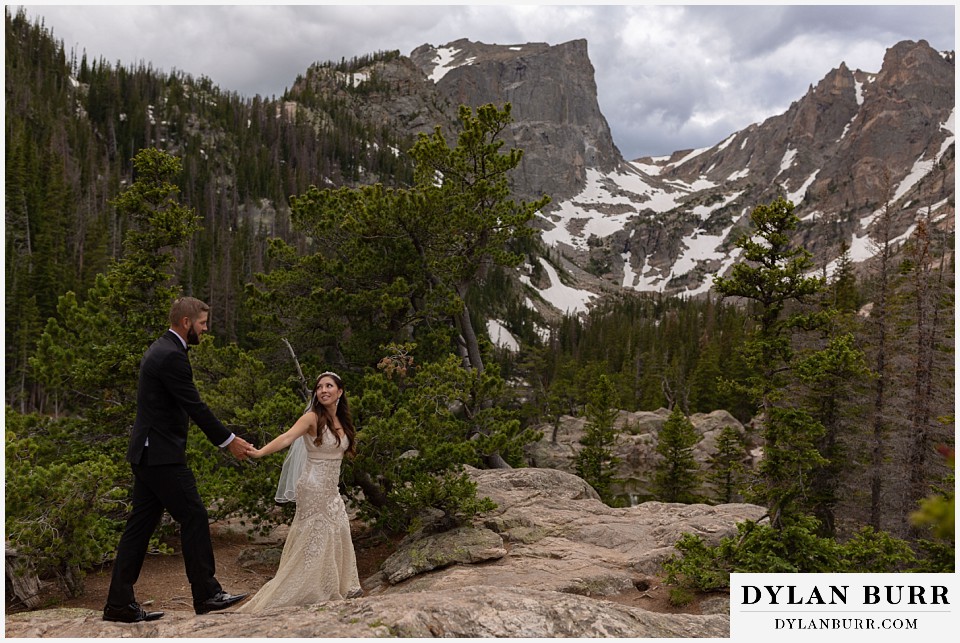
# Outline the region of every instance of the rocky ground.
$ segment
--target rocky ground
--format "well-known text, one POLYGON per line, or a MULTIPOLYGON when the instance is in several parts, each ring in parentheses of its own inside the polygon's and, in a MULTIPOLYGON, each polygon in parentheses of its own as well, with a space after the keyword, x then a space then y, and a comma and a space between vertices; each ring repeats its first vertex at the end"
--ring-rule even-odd
MULTIPOLYGON (((149 555, 137 587, 138 600, 148 609, 167 611, 167 617, 151 623, 128 625, 102 622, 100 615, 109 582, 109 566, 87 577, 85 596, 67 601, 51 585, 39 610, 23 613, 7 605, 6 637, 179 637, 183 636, 302 637, 575 637, 724 638, 730 634, 727 596, 702 596, 683 607, 670 605, 668 589, 659 575, 661 562, 675 553, 673 545, 682 533, 698 533, 710 543, 736 532, 736 522, 761 517, 763 508, 741 504, 711 506, 650 503, 619 509, 607 507, 581 478, 558 470, 529 468, 470 472, 481 494, 494 500, 498 508, 478 518, 474 525, 440 533, 418 533, 401 540, 374 535, 358 522, 352 524, 360 577, 366 594, 361 598, 250 615, 225 612, 195 616, 180 555, 149 555)), ((285 526, 266 538, 250 539, 239 525, 220 523, 212 525, 219 581, 229 593, 254 592, 271 578, 279 561, 285 526)))
MULTIPOLYGON (((282 529, 269 539, 252 539, 245 535, 234 525, 227 523, 214 523, 211 527, 217 565, 217 576, 226 590, 232 593, 255 592, 272 577, 275 570, 282 529)), ((191 610, 191 598, 180 551, 165 555, 148 555, 141 578, 136 587, 139 599, 148 610, 191 610)), ((87 575, 84 596, 67 599, 53 581, 43 582, 43 598, 40 609, 75 608, 102 611, 110 580, 111 565, 87 575)), ((352 523, 359 576, 367 585, 387 557, 395 551, 399 538, 390 539, 368 531, 362 523, 356 521, 352 523)), ((658 579, 649 585, 632 591, 599 599, 665 613, 701 613, 699 604, 702 599, 710 599, 709 595, 699 596, 687 606, 674 606, 669 601, 669 588, 658 579)), ((13 604, 7 595, 5 614, 10 615, 24 612, 23 608, 13 604)))

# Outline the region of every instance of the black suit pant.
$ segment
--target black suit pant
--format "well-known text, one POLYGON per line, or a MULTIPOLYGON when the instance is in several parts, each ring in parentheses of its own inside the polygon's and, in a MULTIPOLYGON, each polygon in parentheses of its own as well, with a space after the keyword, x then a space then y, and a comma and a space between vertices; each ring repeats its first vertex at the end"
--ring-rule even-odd
POLYGON ((148 466, 141 464, 132 464, 134 482, 131 513, 118 546, 107 603, 114 606, 123 606, 135 601, 134 586, 139 577, 151 537, 166 510, 180 526, 182 551, 186 571, 195 604, 203 601, 223 590, 215 578, 215 564, 207 511, 198 492, 195 477, 186 463, 148 466))

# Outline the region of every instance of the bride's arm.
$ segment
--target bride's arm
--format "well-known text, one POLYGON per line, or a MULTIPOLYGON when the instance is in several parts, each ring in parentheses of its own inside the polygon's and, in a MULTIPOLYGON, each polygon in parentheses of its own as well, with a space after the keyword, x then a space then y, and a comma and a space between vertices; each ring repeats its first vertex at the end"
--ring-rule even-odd
POLYGON ((275 438, 270 442, 259 449, 253 449, 248 451, 247 455, 251 457, 258 458, 262 457, 289 447, 294 441, 308 432, 316 423, 316 414, 309 412, 301 416, 290 429, 275 438))

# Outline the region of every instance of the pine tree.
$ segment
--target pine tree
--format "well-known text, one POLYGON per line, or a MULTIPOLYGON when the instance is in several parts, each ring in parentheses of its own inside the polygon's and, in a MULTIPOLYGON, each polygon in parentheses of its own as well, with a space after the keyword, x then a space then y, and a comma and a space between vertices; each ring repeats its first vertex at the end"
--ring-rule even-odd
POLYGON ((810 410, 811 416, 823 426, 823 433, 816 444, 818 453, 826 461, 811 473, 806 503, 819 521, 821 535, 834 536, 836 531, 835 509, 840 499, 840 487, 843 480, 852 469, 850 453, 852 439, 857 423, 851 416, 857 411, 853 404, 858 385, 866 380, 868 373, 863 352, 857 345, 851 333, 838 333, 828 338, 826 346, 796 363, 795 370, 799 381, 804 389, 802 401, 810 410))
POLYGON ((799 224, 791 203, 781 198, 768 205, 757 206, 751 213, 753 231, 741 237, 736 244, 742 251, 743 260, 734 266, 729 277, 715 277, 713 286, 724 297, 742 297, 756 304, 755 317, 757 324, 752 337, 744 344, 744 357, 751 372, 745 391, 758 404, 763 428, 763 458, 760 463, 758 484, 753 487, 753 498, 769 507, 772 525, 781 529, 784 521, 806 510, 805 499, 812 472, 826 463, 815 446, 825 430, 807 409, 787 404, 783 396, 791 380, 795 356, 791 339, 796 330, 823 327, 826 316, 788 310, 788 306, 806 303, 825 286, 822 278, 806 276, 812 267, 811 255, 805 248, 793 246, 789 234, 799 224))
POLYGON ((853 271, 853 266, 850 256, 849 246, 846 242, 842 242, 836 268, 829 285, 829 290, 832 297, 831 307, 843 312, 857 312, 860 303, 856 277, 853 271))
POLYGON ((490 265, 516 266, 523 258, 511 248, 512 241, 530 237, 532 231, 529 222, 550 200, 547 195, 531 203, 517 203, 511 197, 508 176, 520 163, 523 153, 519 148, 501 152, 504 142, 500 136, 512 120, 510 103, 501 110, 492 105, 479 106, 474 114, 470 108, 461 105, 456 146, 450 147, 441 128, 437 127, 431 135, 421 135, 409 154, 415 161, 415 182, 418 208, 415 218, 404 220, 401 225, 410 236, 419 259, 426 268, 426 277, 431 286, 451 290, 462 304, 454 316, 469 364, 480 371, 484 368, 479 345, 466 303, 469 291, 475 282, 485 276, 490 265))
POLYGON ((743 435, 733 427, 727 426, 722 429, 716 441, 716 452, 708 459, 708 471, 705 478, 714 486, 716 493, 716 500, 721 503, 728 503, 733 502, 738 498, 741 485, 745 479, 746 469, 744 462, 746 455, 745 440, 743 435))
POLYGON ((657 499, 666 502, 692 503, 699 501, 696 492, 700 483, 699 466, 692 451, 702 438, 678 405, 674 405, 670 414, 658 434, 656 451, 663 458, 657 463, 654 478, 654 487, 657 499))
POLYGON ((583 447, 578 453, 576 459, 576 473, 595 489, 605 503, 612 506, 616 504, 611 489, 619 459, 612 453, 619 434, 614 425, 618 412, 619 398, 612 383, 606 375, 600 375, 589 388, 586 410, 586 433, 580 441, 583 447))
POLYGON ((124 238, 124 257, 100 276, 81 302, 72 291, 63 295, 58 304, 58 316, 49 319, 31 365, 39 380, 69 411, 84 413, 90 421, 100 420, 102 430, 124 435, 133 419, 139 361, 145 348, 167 327, 166 314, 179 289, 169 285, 176 252, 200 226, 193 210, 177 202, 178 189, 172 181, 180 172, 179 160, 155 149, 144 149, 134 159, 138 179, 114 201, 116 207, 133 225, 124 238))

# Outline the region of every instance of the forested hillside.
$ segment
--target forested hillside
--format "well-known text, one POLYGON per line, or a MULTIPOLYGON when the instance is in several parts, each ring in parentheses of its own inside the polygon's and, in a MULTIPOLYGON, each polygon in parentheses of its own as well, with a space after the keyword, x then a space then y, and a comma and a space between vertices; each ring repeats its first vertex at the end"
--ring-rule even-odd
MULTIPOLYGON (((343 97, 306 91, 295 98, 331 117, 320 127, 284 110, 285 99, 245 98, 177 71, 164 74, 143 62, 133 69, 66 51, 42 26, 6 9, 6 311, 7 383, 21 386, 15 396, 27 407, 38 403, 28 381, 25 361, 45 320, 54 314, 58 296, 69 290, 82 293, 120 252, 123 236, 129 225, 110 203, 133 179, 132 159, 139 150, 153 146, 181 158, 183 171, 176 179, 183 197, 203 219, 203 228, 184 249, 175 273, 186 290, 210 302, 217 311, 217 331, 224 339, 243 342, 249 330, 249 316, 242 303, 242 289, 263 266, 267 238, 295 239, 289 220, 288 198, 314 184, 337 185, 377 179, 389 184, 411 180, 411 165, 397 150, 404 146, 377 125, 360 122, 343 97)), ((340 75, 339 89, 350 93, 349 69, 363 60, 329 65, 332 76, 340 75)))
MULTIPOLYGON (((299 414, 315 373, 332 368, 344 376, 358 428, 357 458, 345 466, 344 487, 366 522, 395 533, 420 526, 425 508, 440 516, 438 529, 462 523, 488 508, 461 467, 524 467, 523 446, 541 438, 535 427, 567 415, 585 416, 595 431, 583 477, 598 487, 609 473, 607 411, 672 409, 678 427, 689 414, 725 408, 748 427, 745 446, 767 454, 758 469, 744 472, 743 496, 768 508, 773 541, 786 532, 847 543, 866 527, 902 541, 876 571, 952 567, 953 530, 937 533, 911 517, 925 498, 952 499, 952 449, 954 442, 954 242, 923 218, 895 260, 889 234, 870 273, 860 278, 844 260, 829 279, 813 270, 808 251, 789 242, 798 222, 791 203, 756 204, 738 265, 708 296, 694 299, 628 294, 610 298, 589 313, 550 322, 533 313, 511 272, 542 250, 531 222, 550 197, 518 202, 508 187, 523 151, 504 148, 501 137, 511 120, 511 106, 460 107, 454 130, 416 136, 390 129, 356 108, 370 90, 389 97, 392 85, 355 82, 350 71, 365 60, 316 65, 280 99, 245 98, 178 72, 161 74, 144 62, 132 69, 68 52, 40 25, 6 11, 6 387, 7 537, 72 594, 82 590, 83 571, 111 558, 126 509, 129 473, 121 459, 135 412, 136 367, 144 349, 165 328, 168 303, 178 293, 196 296, 212 305, 212 331, 190 355, 199 389, 223 423, 259 446, 287 428, 299 414), (493 312, 521 342, 516 351, 494 346, 484 332, 493 312)), ((204 498, 216 498, 213 518, 242 513, 253 527, 284 519, 271 500, 281 459, 247 468, 218 452, 199 437, 188 447, 204 498)), ((782 554, 795 571, 814 571, 803 562, 809 540, 782 554)))

